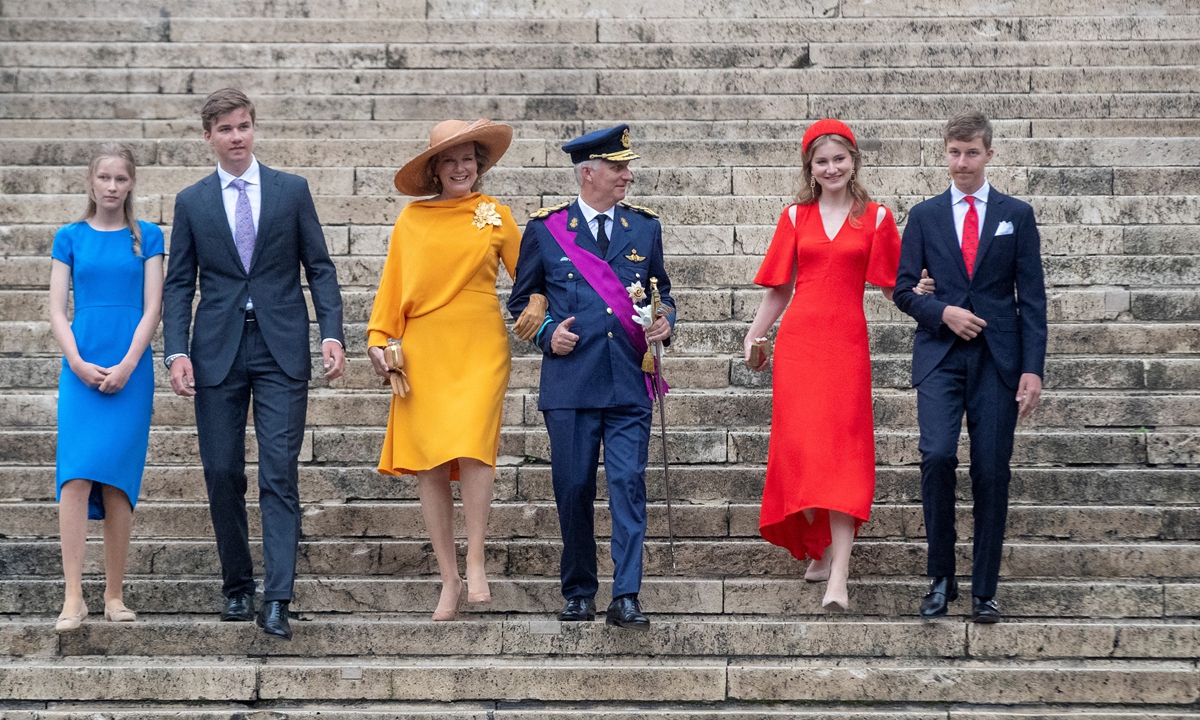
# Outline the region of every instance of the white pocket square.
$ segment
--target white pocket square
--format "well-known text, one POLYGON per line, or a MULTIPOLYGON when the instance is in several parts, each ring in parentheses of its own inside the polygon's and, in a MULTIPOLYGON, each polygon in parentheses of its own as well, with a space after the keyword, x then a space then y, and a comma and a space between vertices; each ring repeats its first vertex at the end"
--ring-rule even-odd
POLYGON ((1014 225, 1009 221, 1003 221, 998 224, 995 234, 996 236, 1012 234, 1014 233, 1014 225))

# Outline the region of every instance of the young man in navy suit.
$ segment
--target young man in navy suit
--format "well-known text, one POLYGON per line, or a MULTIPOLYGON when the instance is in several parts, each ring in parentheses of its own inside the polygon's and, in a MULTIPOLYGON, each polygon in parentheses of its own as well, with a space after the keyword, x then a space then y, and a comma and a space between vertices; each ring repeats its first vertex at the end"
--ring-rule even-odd
POLYGON ((1033 413, 1040 401, 1047 336, 1046 303, 1039 234, 1031 205, 991 189, 984 170, 993 155, 991 123, 979 112, 966 112, 951 118, 944 132, 944 148, 953 183, 949 191, 912 207, 903 237, 900 265, 894 297, 895 305, 918 321, 914 344, 912 383, 917 388, 923 504, 928 546, 927 574, 933 579, 919 609, 923 618, 941 617, 959 593, 955 573, 955 492, 958 443, 964 411, 967 419, 974 514, 972 613, 974 622, 995 623, 1001 618, 995 598, 1006 524, 1011 455, 1017 419, 1033 413), (913 292, 926 269, 936 282, 935 294, 913 292))
POLYGON ((598 580, 593 518, 599 452, 602 440, 612 522, 611 551, 614 565, 613 598, 607 612, 607 624, 639 630, 649 629, 639 601, 646 520, 645 478, 652 413, 651 387, 641 365, 649 343, 669 342, 675 316, 658 317, 647 327, 634 321, 635 307, 648 299, 651 278, 656 278, 664 305, 674 307, 663 261, 661 227, 652 211, 622 202, 633 178, 628 162, 639 157, 631 151, 627 124, 592 132, 562 146, 573 162, 581 193, 575 201, 536 211, 526 226, 508 308, 515 317, 523 313, 533 295, 544 296, 549 306, 533 339, 543 351, 539 399, 551 443, 552 478, 564 547, 561 560, 562 592, 567 603, 558 618, 563 621, 594 620, 598 580))
POLYGON ((249 98, 235 88, 224 88, 209 95, 200 113, 205 137, 218 157, 217 170, 176 195, 168 272, 164 289, 164 347, 174 393, 194 398, 198 440, 223 578, 222 621, 255 621, 267 634, 291 640, 289 617, 301 524, 297 463, 304 435, 311 364, 309 316, 301 284, 303 267, 321 333, 325 378, 334 380, 344 369, 342 303, 338 282, 306 179, 260 165, 253 154, 255 109, 249 98), (263 541, 264 603, 256 618, 254 608, 255 587, 246 513, 245 430, 251 400, 258 443, 258 479, 263 541), (193 302, 198 280, 201 298, 193 316, 193 302))

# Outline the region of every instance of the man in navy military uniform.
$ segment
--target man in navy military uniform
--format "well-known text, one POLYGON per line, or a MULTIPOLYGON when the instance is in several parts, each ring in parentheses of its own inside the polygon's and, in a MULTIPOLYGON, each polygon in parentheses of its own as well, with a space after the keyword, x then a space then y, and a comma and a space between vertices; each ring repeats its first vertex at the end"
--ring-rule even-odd
POLYGON ((594 620, 598 583, 593 511, 600 444, 602 440, 612 522, 611 551, 614 563, 613 599, 607 611, 607 624, 644 630, 650 625, 638 602, 642 571, 642 550, 646 529, 645 473, 652 418, 652 399, 642 361, 648 344, 670 341, 674 315, 656 318, 648 328, 634 321, 635 305, 647 299, 651 278, 655 278, 665 305, 674 307, 663 261, 661 227, 652 211, 622 202, 633 177, 628 162, 639 157, 631 151, 627 124, 586 134, 562 146, 573 162, 580 193, 576 201, 536 211, 527 223, 508 309, 516 316, 526 308, 532 295, 543 295, 549 303, 545 318, 534 339, 543 351, 539 404, 550 436, 552 476, 564 547, 561 560, 562 591, 567 603, 558 618, 564 621, 594 620))

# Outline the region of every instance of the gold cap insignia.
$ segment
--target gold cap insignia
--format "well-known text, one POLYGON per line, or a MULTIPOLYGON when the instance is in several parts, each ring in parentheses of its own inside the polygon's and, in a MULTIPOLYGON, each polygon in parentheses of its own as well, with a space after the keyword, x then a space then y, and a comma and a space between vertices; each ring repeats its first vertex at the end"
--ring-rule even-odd
POLYGON ((621 137, 621 143, 624 148, 629 149, 631 146, 629 129, 627 127, 623 133, 621 137))

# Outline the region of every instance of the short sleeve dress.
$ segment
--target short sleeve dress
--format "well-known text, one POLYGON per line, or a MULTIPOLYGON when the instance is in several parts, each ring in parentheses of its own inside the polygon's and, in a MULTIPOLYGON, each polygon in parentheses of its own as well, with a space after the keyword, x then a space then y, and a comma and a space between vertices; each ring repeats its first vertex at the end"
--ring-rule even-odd
MULTIPOLYGON (((152 351, 147 347, 125 386, 115 394, 105 394, 82 383, 63 358, 60 376, 57 418, 56 497, 60 499, 63 485, 72 479, 92 480, 88 519, 104 519, 101 484, 116 487, 126 494, 132 507, 136 507, 145 464, 153 406, 154 378, 152 351)), ((70 266, 74 300, 72 330, 82 360, 107 368, 120 363, 128 351, 143 313, 145 260, 164 253, 163 232, 154 224, 140 221, 141 253, 134 255, 131 230, 97 231, 84 221, 64 226, 55 235, 51 257, 70 266)))
POLYGON ((856 518, 856 528, 869 519, 875 483, 875 460, 871 369, 866 321, 863 306, 865 283, 886 287, 895 286, 900 252, 900 237, 890 210, 876 228, 879 205, 870 202, 861 217, 847 220, 833 238, 828 238, 817 204, 797 205, 795 225, 785 209, 754 283, 770 288, 788 283, 796 267, 796 291, 779 327, 773 356, 773 411, 767 469, 760 519, 760 533, 770 543, 787 548, 797 560, 820 559, 830 542, 829 510, 839 511, 856 518), (804 509, 817 508, 812 524, 805 518, 804 509))

